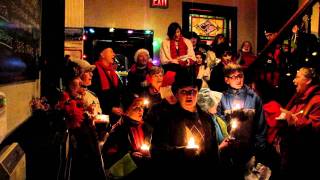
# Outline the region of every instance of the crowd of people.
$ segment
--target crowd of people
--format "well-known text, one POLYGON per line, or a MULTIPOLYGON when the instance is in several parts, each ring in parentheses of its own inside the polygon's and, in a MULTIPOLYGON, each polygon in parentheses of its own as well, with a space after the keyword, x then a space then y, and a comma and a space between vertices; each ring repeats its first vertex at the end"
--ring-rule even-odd
POLYGON ((221 34, 217 35, 210 48, 201 45, 199 36, 194 33, 189 36, 184 37, 179 23, 171 23, 168 28, 168 38, 163 41, 160 50, 161 66, 153 65, 148 50, 144 49, 137 50, 134 56, 134 63, 128 73, 126 86, 124 86, 113 65, 115 54, 111 46, 103 49, 98 60, 92 65, 84 60, 70 60, 63 77, 66 86, 54 108, 44 108, 40 101, 32 102, 34 111, 59 111, 62 115, 65 126, 66 140, 59 143, 66 153, 62 154, 58 176, 62 179, 142 179, 184 177, 201 179, 209 177, 231 179, 273 179, 305 177, 319 177, 316 166, 312 166, 311 160, 317 165, 320 130, 320 99, 319 76, 313 67, 300 67, 292 83, 296 86, 296 93, 285 107, 274 97, 273 91, 277 86, 276 77, 269 78, 267 73, 264 81, 247 84, 248 69, 256 57, 252 50, 252 45, 248 40, 243 43, 237 55, 232 52, 226 37, 221 34))

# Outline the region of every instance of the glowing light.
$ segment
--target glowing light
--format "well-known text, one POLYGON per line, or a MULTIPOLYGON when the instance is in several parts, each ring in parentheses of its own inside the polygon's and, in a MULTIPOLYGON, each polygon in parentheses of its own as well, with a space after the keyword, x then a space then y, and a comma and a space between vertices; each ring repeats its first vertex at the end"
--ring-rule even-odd
POLYGON ((145 30, 144 34, 152 34, 154 33, 150 30, 145 30))
POLYGON ((150 146, 146 144, 142 144, 140 148, 142 151, 149 151, 150 147, 150 146))
POLYGON ((89 28, 89 32, 93 34, 94 32, 95 34, 95 32, 94 28, 89 28))
POLYGON ((115 30, 115 28, 111 28, 110 27, 109 32, 114 32, 115 30))
POLYGON ((98 121, 105 122, 109 123, 109 115, 101 114, 97 114, 99 115, 95 115, 97 116, 95 117, 98 121))
POLYGON ((233 131, 238 128, 238 123, 236 119, 233 119, 230 123, 231 127, 231 131, 233 131))
POLYGON ((303 114, 304 112, 304 110, 300 110, 299 112, 294 114, 295 115, 303 114))
POLYGON ((316 56, 317 54, 316 50, 315 52, 312 53, 312 56, 316 56))
POLYGON ((148 99, 144 99, 143 104, 144 106, 148 106, 150 102, 148 99))
POLYGON ((237 105, 236 103, 234 109, 241 109, 241 105, 237 103, 237 105))
POLYGON ((291 73, 287 73, 286 76, 291 76, 291 73))
POLYGON ((194 137, 190 137, 189 142, 188 140, 187 148, 190 149, 198 149, 199 147, 200 146, 196 144, 195 141, 194 137))
POLYGON ((82 38, 83 40, 87 40, 87 36, 85 35, 83 35, 82 38))
POLYGON ((87 58, 87 55, 83 54, 82 58, 85 59, 87 58))
POLYGON ((153 47, 158 47, 159 45, 160 44, 156 41, 153 41, 152 43, 153 47))
POLYGON ((305 61, 308 62, 309 60, 310 59, 306 58, 305 61))
POLYGON ((132 34, 134 31, 132 30, 128 30, 128 34, 132 34))

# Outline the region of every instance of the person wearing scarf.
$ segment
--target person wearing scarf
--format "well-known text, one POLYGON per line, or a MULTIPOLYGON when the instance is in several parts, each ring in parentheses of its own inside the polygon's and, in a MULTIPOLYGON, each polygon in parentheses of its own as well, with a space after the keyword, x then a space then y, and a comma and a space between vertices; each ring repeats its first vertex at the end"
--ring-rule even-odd
MULTIPOLYGON (((150 135, 147 129, 145 128, 143 119, 144 109, 144 98, 135 98, 131 103, 127 109, 125 113, 116 124, 112 126, 108 139, 104 145, 102 150, 103 158, 106 163, 106 168, 110 170, 111 176, 116 174, 112 174, 112 168, 118 164, 118 161, 121 161, 126 155, 130 154, 129 159, 133 160, 135 167, 133 171, 125 175, 125 179, 135 179, 139 177, 145 177, 147 174, 144 168, 150 157, 149 150, 142 148, 150 145, 150 135), (138 169, 135 168, 138 167, 138 169)), ((132 164, 127 161, 123 165, 123 166, 132 168, 132 164)))
POLYGON ((144 88, 148 86, 148 82, 146 81, 146 77, 148 72, 152 67, 153 65, 148 50, 143 48, 138 50, 137 50, 134 56, 134 60, 135 62, 131 67, 128 73, 127 80, 128 81, 127 86, 127 90, 134 94, 138 94, 142 92, 143 92, 144 88))
POLYGON ((114 123, 113 120, 117 120, 119 116, 123 115, 123 111, 120 105, 121 98, 123 87, 121 81, 116 73, 115 68, 114 70, 113 66, 115 55, 112 48, 106 48, 100 53, 100 58, 95 64, 96 68, 93 72, 92 82, 92 86, 89 87, 91 91, 93 91, 101 102, 100 103, 103 114, 109 114, 110 116, 111 123, 114 123))
POLYGON ((192 42, 188 39, 184 38, 181 33, 182 30, 180 25, 178 23, 174 22, 169 25, 167 33, 169 39, 165 39, 162 43, 160 50, 160 60, 166 72, 168 70, 177 71, 177 68, 182 67, 186 67, 192 65, 196 61, 195 54, 193 48, 192 42))

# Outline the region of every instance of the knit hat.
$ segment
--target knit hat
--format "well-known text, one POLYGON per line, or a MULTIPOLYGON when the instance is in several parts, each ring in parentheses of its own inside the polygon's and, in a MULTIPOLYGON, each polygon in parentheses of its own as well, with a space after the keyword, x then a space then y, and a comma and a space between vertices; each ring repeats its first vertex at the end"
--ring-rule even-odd
POLYGON ((74 60, 70 60, 73 62, 76 64, 77 64, 81 71, 92 71, 94 70, 96 66, 95 65, 91 65, 88 61, 84 60, 76 59, 74 60))
POLYGON ((202 80, 200 79, 196 79, 195 71, 193 70, 183 69, 177 72, 175 77, 175 81, 172 86, 172 92, 176 93, 178 89, 179 89, 190 86, 195 87, 199 90, 200 89, 202 84, 202 80))
POLYGON ((142 48, 138 50, 137 50, 134 56, 134 60, 136 63, 139 55, 139 54, 144 53, 146 53, 148 57, 149 60, 150 56, 150 55, 148 50, 143 48, 142 48))

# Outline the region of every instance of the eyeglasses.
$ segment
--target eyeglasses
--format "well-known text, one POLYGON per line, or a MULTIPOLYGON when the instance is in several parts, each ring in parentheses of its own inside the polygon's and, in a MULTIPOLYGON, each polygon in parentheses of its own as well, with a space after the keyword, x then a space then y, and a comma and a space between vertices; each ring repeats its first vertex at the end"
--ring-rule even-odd
POLYGON ((233 80, 241 79, 245 77, 244 76, 243 74, 237 74, 239 75, 229 76, 227 77, 233 80))
POLYGON ((193 89, 189 90, 181 90, 178 92, 182 95, 196 95, 198 91, 199 90, 193 89))

